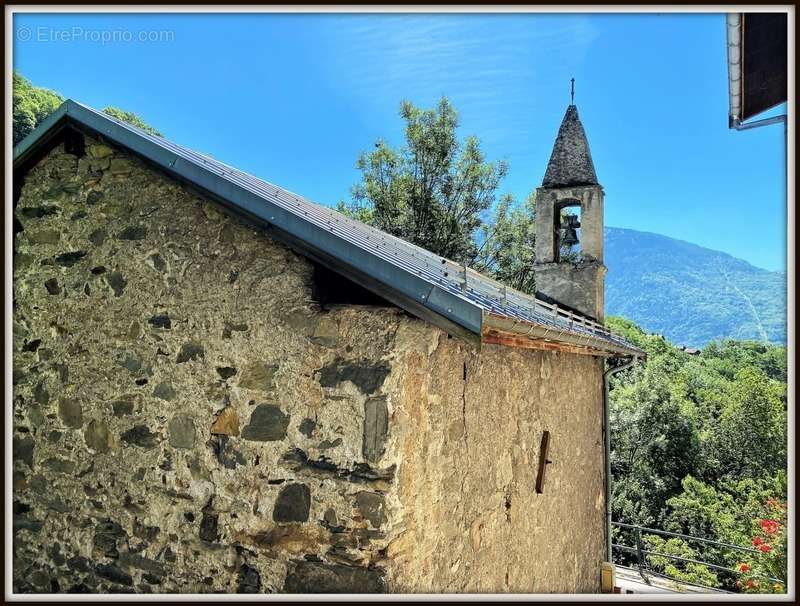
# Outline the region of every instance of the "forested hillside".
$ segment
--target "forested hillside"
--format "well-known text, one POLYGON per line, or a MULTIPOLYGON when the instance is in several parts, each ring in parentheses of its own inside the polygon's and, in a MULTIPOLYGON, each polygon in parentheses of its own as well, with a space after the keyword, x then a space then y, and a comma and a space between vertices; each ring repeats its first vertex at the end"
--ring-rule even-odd
POLYGON ((752 547, 759 552, 746 559, 736 552, 652 536, 646 539, 653 550, 723 564, 742 572, 737 576, 696 565, 678 566, 667 561, 651 562, 679 578, 734 590, 784 591, 759 575, 786 579, 785 507, 787 486, 787 363, 785 347, 754 342, 727 340, 708 344, 699 355, 688 355, 660 336, 646 334, 631 321, 610 317, 608 326, 648 352, 647 363, 618 374, 612 381, 611 400, 612 475, 615 480, 612 505, 614 520, 752 547))
POLYGON ((710 341, 727 338, 786 343, 786 277, 784 273, 767 271, 724 253, 657 234, 617 228, 605 228, 606 264, 609 268, 606 285, 606 314, 629 318, 649 331, 663 334, 677 344, 699 347, 710 341))

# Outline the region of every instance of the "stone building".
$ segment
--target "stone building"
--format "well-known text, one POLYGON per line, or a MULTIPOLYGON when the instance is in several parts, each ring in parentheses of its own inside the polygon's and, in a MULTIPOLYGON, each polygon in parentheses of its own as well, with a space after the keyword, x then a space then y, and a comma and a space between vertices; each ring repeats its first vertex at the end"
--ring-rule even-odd
MULTIPOLYGON (((15 592, 598 592, 601 562, 605 559, 603 395, 604 361, 642 353, 591 319, 602 317, 602 196, 587 152, 574 183, 569 160, 553 160, 542 190, 551 215, 564 200, 583 204, 584 248, 594 269, 568 274, 592 287, 576 296, 568 287, 544 285, 550 303, 526 295, 205 156, 151 135, 69 100, 14 150, 13 465, 13 583, 15 592), (578 300, 552 305, 560 293, 578 300)), ((567 132, 560 152, 568 157, 575 142, 567 132)), ((545 254, 554 271, 573 271, 545 254)), ((571 107, 564 122, 570 130, 578 120, 571 107)))

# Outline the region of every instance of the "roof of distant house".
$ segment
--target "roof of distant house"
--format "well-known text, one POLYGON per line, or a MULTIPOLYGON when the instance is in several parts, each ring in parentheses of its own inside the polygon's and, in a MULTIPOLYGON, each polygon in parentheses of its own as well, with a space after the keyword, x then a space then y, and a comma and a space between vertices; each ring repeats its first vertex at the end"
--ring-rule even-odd
MULTIPOLYGON (((100 137, 135 154, 169 174, 199 189, 234 213, 268 228, 269 233, 304 255, 353 281, 413 314, 473 343, 500 343, 520 347, 602 355, 644 356, 643 352, 591 319, 507 287, 492 279, 321 205, 213 159, 132 126, 101 112, 68 99, 14 149, 14 173, 22 172, 59 140, 59 133, 73 129, 100 137)), ((564 119, 571 118, 572 108, 564 119)))

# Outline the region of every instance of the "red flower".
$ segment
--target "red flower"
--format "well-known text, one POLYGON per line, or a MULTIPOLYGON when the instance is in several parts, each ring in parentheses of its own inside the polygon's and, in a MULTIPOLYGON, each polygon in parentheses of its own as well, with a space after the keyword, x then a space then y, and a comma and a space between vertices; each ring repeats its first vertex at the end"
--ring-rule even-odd
POLYGON ((748 588, 752 588, 754 585, 754 584, 753 580, 749 579, 748 579, 746 583, 746 587, 748 588))
POLYGON ((752 539, 752 545, 757 547, 763 543, 763 539, 759 536, 757 536, 752 539))
POLYGON ((748 572, 750 569, 749 565, 745 563, 741 563, 739 566, 739 571, 744 572, 748 572))
POLYGON ((778 532, 780 525, 778 521, 770 519, 764 519, 760 521, 760 525, 763 531, 768 535, 772 535, 778 532))
POLYGON ((763 544, 759 546, 759 550, 764 553, 769 553, 772 549, 772 547, 768 544, 763 544))

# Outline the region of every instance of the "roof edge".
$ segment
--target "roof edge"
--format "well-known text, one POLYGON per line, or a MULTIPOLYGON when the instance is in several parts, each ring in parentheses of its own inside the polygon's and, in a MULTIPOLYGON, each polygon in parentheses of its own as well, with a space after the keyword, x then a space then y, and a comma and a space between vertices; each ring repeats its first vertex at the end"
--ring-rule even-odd
POLYGON ((511 336, 507 344, 519 347, 531 347, 530 342, 536 340, 544 344, 560 343, 578 353, 597 355, 633 355, 641 358, 644 354, 594 321, 534 299, 538 305, 553 312, 553 323, 549 322, 550 315, 540 323, 495 314, 455 291, 431 282, 408 268, 394 264, 349 241, 345 236, 348 229, 329 220, 326 225, 309 221, 298 215, 293 206, 301 200, 292 193, 288 202, 266 190, 251 190, 237 170, 192 152, 187 157, 184 148, 72 100, 68 99, 14 148, 14 169, 26 169, 29 160, 67 124, 97 135, 139 157, 177 180, 197 189, 231 212, 256 224, 270 229, 271 234, 298 253, 322 264, 435 326, 478 347, 499 338, 491 332, 499 332, 511 336), (572 325, 581 330, 571 330, 572 325))
POLYGON ((337 236, 333 226, 326 230, 301 219, 280 206, 263 197, 257 195, 201 163, 193 161, 168 150, 149 135, 106 115, 68 99, 29 134, 14 150, 14 169, 20 167, 37 149, 40 143, 46 143, 52 130, 65 120, 72 121, 145 159, 171 175, 200 189, 228 208, 234 206, 236 211, 261 224, 277 228, 291 239, 305 243, 303 254, 315 253, 316 258, 350 259, 349 263, 341 261, 332 269, 363 285, 365 274, 373 284, 364 286, 375 292, 374 283, 389 285, 379 295, 389 299, 385 291, 392 290, 398 295, 390 300, 412 314, 420 317, 421 307, 430 311, 424 318, 449 333, 475 343, 479 341, 482 328, 483 310, 476 304, 429 282, 398 266, 379 260, 337 236), (455 327, 459 327, 476 336, 470 339, 455 327))
POLYGON ((486 343, 495 343, 512 345, 518 347, 536 349, 546 349, 593 355, 611 356, 631 356, 637 358, 646 359, 646 352, 633 346, 620 337, 610 341, 611 332, 597 330, 597 336, 590 336, 527 321, 509 319, 495 314, 487 313, 484 319, 482 335, 482 341, 486 343), (552 343, 554 346, 542 346, 541 343, 552 343), (557 347, 556 344, 564 344, 568 347, 557 347), (540 344, 528 343, 529 342, 540 342, 540 344))
POLYGON ((63 102, 63 103, 36 126, 28 135, 13 148, 13 168, 18 168, 35 150, 38 144, 44 140, 54 127, 58 125, 68 116, 70 109, 75 103, 69 99, 63 102))

